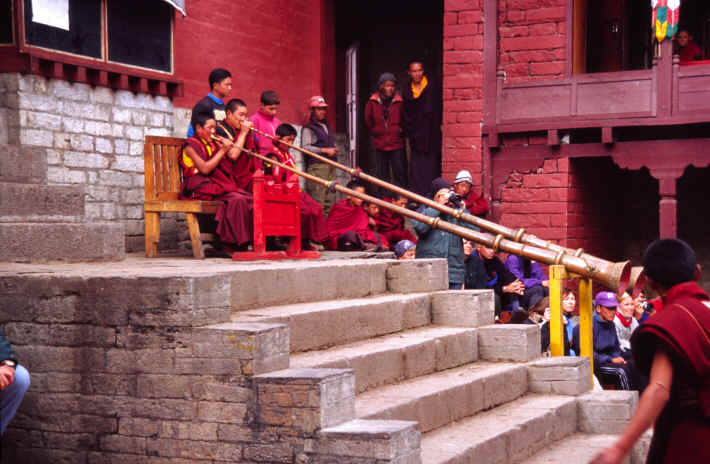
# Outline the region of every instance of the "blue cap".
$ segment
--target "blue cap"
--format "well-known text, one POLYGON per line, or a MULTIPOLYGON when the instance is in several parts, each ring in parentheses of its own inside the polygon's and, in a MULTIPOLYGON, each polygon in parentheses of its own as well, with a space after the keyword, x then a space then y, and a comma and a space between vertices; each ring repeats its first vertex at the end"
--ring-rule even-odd
POLYGON ((408 240, 401 240, 395 245, 394 250, 396 257, 399 258, 407 251, 411 248, 415 246, 416 245, 412 242, 408 240))
POLYGON ((619 304, 616 295, 612 292, 607 291, 603 291, 596 294, 594 302, 596 306, 597 305, 607 307, 617 307, 619 304))

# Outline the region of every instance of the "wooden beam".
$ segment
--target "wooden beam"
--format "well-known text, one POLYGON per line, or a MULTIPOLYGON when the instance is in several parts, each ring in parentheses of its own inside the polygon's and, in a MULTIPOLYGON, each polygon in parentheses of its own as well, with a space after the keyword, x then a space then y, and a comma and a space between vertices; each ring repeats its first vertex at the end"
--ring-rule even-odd
POLYGON ((613 128, 611 127, 602 127, 602 143, 607 144, 612 144, 614 143, 613 132, 613 128))
POLYGON ((560 141, 559 132, 560 131, 552 129, 554 130, 548 130, 547 133, 547 145, 552 146, 560 146, 560 141))

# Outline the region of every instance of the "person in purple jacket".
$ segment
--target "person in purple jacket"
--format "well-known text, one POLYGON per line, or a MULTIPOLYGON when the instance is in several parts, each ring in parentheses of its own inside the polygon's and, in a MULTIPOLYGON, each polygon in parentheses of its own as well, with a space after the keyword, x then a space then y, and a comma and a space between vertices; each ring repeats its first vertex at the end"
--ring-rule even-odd
POLYGON ((549 280, 538 263, 529 259, 510 254, 505 263, 506 268, 522 282, 525 288, 523 295, 519 297, 518 302, 523 309, 527 310, 549 295, 549 280))

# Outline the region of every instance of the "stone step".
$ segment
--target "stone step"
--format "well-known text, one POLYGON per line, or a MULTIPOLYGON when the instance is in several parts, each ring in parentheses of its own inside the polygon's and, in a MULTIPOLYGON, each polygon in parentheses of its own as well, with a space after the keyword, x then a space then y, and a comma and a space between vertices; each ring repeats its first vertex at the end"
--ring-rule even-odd
POLYGON ((318 351, 311 351, 292 355, 290 361, 291 368, 313 367, 328 368, 353 368, 356 378, 356 392, 360 393, 372 388, 456 367, 476 361, 478 357, 478 343, 475 329, 432 326, 428 326, 318 351))
POLYGON ((430 324, 431 320, 429 294, 388 294, 374 297, 343 300, 336 300, 278 306, 261 309, 243 311, 233 314, 232 322, 256 322, 283 323, 289 326, 292 353, 310 350, 316 350, 349 343, 430 324))
POLYGON ((84 212, 84 191, 83 186, 62 186, 0 182, 0 223, 9 222, 79 222, 83 220, 84 212))
MULTIPOLYGON (((421 442, 423 464, 457 464, 461 463, 494 464, 506 464, 520 462, 528 462, 526 458, 545 448, 552 443, 576 432, 577 428, 577 405, 575 397, 550 395, 528 395, 493 409, 431 432, 423 434, 421 442)), ((576 463, 585 461, 567 460, 576 463)))
POLYGON ((125 248, 124 225, 120 223, 21 223, 0 223, 0 241, 3 245, 0 249, 0 261, 23 262, 38 262, 61 261, 71 262, 90 261, 119 261, 125 258, 125 248))
POLYGON ((427 432, 473 415, 481 411, 513 400, 525 394, 528 386, 526 366, 517 364, 478 362, 472 364, 412 379, 393 385, 377 388, 356 396, 355 403, 356 416, 361 419, 399 420, 419 422, 421 433, 427 432))
MULTIPOLYGON (((525 459, 525 464, 555 464, 578 463, 588 463, 602 450, 611 445, 618 439, 618 435, 602 435, 577 433, 561 440, 553 444, 531 457, 525 459)), ((622 464, 631 464, 631 460, 628 455, 622 462, 622 464)))

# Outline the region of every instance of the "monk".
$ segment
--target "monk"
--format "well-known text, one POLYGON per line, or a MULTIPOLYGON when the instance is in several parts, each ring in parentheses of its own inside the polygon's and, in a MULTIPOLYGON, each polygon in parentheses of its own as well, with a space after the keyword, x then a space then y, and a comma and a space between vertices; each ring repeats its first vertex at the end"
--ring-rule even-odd
POLYGON ((250 131, 252 123, 246 119, 247 111, 247 107, 243 100, 239 99, 232 99, 225 106, 226 117, 223 121, 217 122, 216 131, 217 135, 223 138, 230 140, 233 144, 230 150, 230 159, 234 160, 232 168, 234 177, 239 187, 249 192, 252 192, 252 179, 255 172, 261 165, 260 161, 242 152, 240 148, 246 148, 247 150, 254 151, 256 147, 256 140, 254 136, 250 131))
MULTIPOLYGON (((363 200, 353 196, 350 196, 335 203, 332 207, 326 221, 328 232, 327 248, 331 250, 350 251, 375 250, 382 246, 382 240, 381 236, 369 228, 369 218, 362 206, 363 200)), ((351 181, 346 187, 361 193, 365 193, 365 187, 357 181, 351 181)))
POLYGON ((219 200, 223 202, 216 214, 217 232, 221 242, 229 249, 233 246, 244 247, 252 240, 253 231, 252 218, 252 195, 241 186, 242 182, 235 174, 235 167, 240 157, 247 156, 235 149, 231 140, 216 135, 216 120, 203 114, 193 114, 192 123, 195 130, 195 135, 187 139, 183 147, 180 159, 180 163, 183 170, 183 183, 180 195, 181 199, 219 200))
POLYGON ((694 252, 684 241, 676 239, 661 239, 648 246, 643 259, 644 270, 651 288, 663 297, 663 310, 652 314, 634 333, 631 340, 633 356, 639 368, 650 377, 649 384, 640 398, 637 409, 627 427, 618 440, 594 459, 593 464, 619 464, 638 438, 653 424, 654 431, 647 463, 672 463, 697 464, 710 462, 710 447, 706 446, 710 439, 710 296, 695 282, 701 273, 694 252))
MULTIPOLYGON (((378 208, 378 213, 373 217, 376 225, 374 230, 384 236, 390 244, 395 244, 403 240, 407 240, 415 244, 417 243, 417 238, 413 233, 405 228, 405 218, 400 214, 384 208, 378 208)), ((403 208, 406 207, 408 199, 401 195, 394 198, 389 198, 385 197, 383 200, 403 208)))
MULTIPOLYGON (((319 250, 323 248, 322 244, 327 240, 328 234, 323 207, 304 191, 300 189, 300 218, 302 242, 310 248, 319 250)), ((272 149, 268 156, 283 164, 293 168, 297 168, 296 162, 285 143, 293 145, 297 132, 291 124, 280 124, 274 133, 279 140, 274 140, 272 149)), ((278 174, 278 182, 298 182, 297 176, 293 173, 277 171, 277 166, 273 172, 278 174)))

